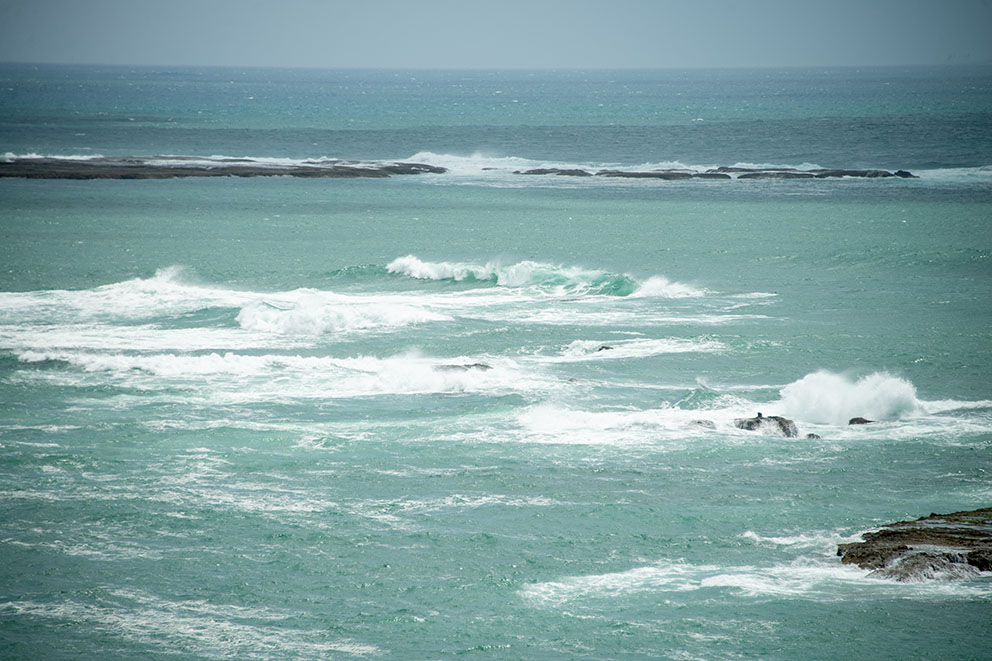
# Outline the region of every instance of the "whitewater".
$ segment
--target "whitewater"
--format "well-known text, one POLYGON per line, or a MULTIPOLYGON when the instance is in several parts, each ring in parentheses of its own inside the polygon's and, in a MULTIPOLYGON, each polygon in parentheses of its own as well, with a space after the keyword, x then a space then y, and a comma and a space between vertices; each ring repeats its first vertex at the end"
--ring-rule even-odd
POLYGON ((346 160, 367 166, 420 161, 447 170, 376 178, 311 179, 286 176, 91 180, 0 178, 0 656, 7 658, 119 658, 498 659, 984 658, 992 589, 988 576, 897 583, 839 561, 836 547, 886 523, 992 504, 992 393, 988 379, 992 278, 992 105, 988 68, 654 72, 391 72, 174 69, 0 66, 1 158, 149 158, 211 166, 237 158, 270 170, 346 160), (537 168, 700 171, 718 166, 906 169, 918 177, 711 181, 515 174, 537 168), (794 420, 798 438, 734 425, 760 412, 794 420))

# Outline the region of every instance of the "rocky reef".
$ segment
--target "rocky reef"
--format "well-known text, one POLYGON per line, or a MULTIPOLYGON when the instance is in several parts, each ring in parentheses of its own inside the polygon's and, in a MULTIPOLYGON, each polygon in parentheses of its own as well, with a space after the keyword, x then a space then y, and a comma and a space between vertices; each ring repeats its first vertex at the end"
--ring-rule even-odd
MULTIPOLYGON (((448 172, 447 168, 421 163, 373 161, 349 161, 337 159, 294 160, 182 156, 103 156, 83 157, 9 156, 0 159, 0 177, 59 179, 160 179, 184 177, 210 177, 233 176, 241 177, 284 176, 308 178, 381 178, 395 175, 442 174, 448 172)), ((708 169, 600 170, 548 167, 514 171, 517 175, 546 175, 576 177, 595 177, 675 181, 695 179, 724 180, 774 179, 816 179, 850 177, 865 178, 918 178, 906 170, 847 169, 750 168, 726 166, 708 169)))
POLYGON ((682 169, 628 170, 601 170, 593 172, 581 169, 542 168, 514 172, 523 175, 597 176, 615 178, 652 179, 673 181, 692 179, 740 180, 757 179, 817 179, 851 177, 860 178, 919 178, 906 170, 891 171, 876 169, 816 169, 802 170, 795 168, 753 168, 722 166, 705 170, 682 169))
POLYGON ((381 178, 390 176, 448 172, 445 168, 419 163, 391 162, 362 162, 331 159, 284 162, 276 162, 244 158, 210 158, 175 156, 128 157, 65 158, 51 157, 14 157, 0 160, 0 177, 13 177, 41 179, 164 179, 186 177, 211 177, 234 176, 240 177, 285 176, 308 178, 381 178))
POLYGON ((906 581, 979 577, 983 572, 992 572, 992 507, 946 514, 934 514, 912 521, 905 521, 888 524, 875 531, 862 534, 863 541, 838 545, 837 553, 844 564, 856 564, 861 568, 871 570, 870 576, 906 581))

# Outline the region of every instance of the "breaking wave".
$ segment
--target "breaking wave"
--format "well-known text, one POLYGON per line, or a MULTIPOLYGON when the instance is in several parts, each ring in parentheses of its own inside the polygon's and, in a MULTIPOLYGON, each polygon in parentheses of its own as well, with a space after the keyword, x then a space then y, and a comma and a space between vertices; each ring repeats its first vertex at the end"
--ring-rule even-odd
POLYGON ((495 261, 479 264, 455 262, 425 262, 412 254, 395 259, 386 266, 388 272, 417 279, 485 282, 508 288, 535 287, 562 295, 593 294, 617 296, 672 298, 702 297, 706 292, 688 285, 671 281, 661 276, 654 276, 642 282, 630 275, 530 261, 524 261, 508 265, 495 261))
POLYGON ((340 331, 400 328, 414 324, 450 320, 449 316, 428 310, 423 307, 391 301, 366 300, 314 291, 298 297, 284 306, 263 301, 255 301, 243 307, 237 316, 237 321, 243 329, 285 335, 319 335, 340 331))

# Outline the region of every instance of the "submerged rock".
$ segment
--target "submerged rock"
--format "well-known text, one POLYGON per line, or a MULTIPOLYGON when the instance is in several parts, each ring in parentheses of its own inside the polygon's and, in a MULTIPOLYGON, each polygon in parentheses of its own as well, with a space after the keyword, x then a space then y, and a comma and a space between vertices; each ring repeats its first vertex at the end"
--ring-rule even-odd
POLYGON ((798 436, 798 429, 793 421, 783 417, 777 416, 764 416, 759 413, 756 417, 750 418, 735 419, 734 424, 737 428, 753 431, 769 428, 773 429, 783 434, 784 436, 792 438, 798 436))
POLYGON ((875 531, 862 534, 863 541, 838 545, 837 553, 844 564, 855 564, 864 569, 872 570, 870 576, 905 581, 976 577, 982 572, 992 572, 992 507, 977 510, 957 512, 949 514, 932 514, 914 521, 906 521, 888 524, 875 531))
POLYGON ((692 426, 715 430, 717 428, 715 422, 705 419, 697 419, 691 421, 688 425, 692 426))

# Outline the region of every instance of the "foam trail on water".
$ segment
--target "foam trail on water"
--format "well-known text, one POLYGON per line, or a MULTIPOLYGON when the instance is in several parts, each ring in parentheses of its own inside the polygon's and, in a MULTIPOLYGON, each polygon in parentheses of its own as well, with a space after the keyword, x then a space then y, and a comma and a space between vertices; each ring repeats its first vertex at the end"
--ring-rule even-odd
POLYGON ((365 297, 353 297, 313 291, 303 293, 283 302, 254 301, 242 308, 237 317, 237 321, 243 329, 285 335, 318 335, 342 331, 397 328, 435 321, 448 321, 450 316, 429 310, 421 306, 365 297))
POLYGON ((443 359, 410 354, 381 358, 366 356, 342 358, 290 355, 246 355, 229 352, 198 355, 101 353, 77 351, 22 351, 16 357, 27 365, 49 362, 62 363, 73 369, 42 372, 35 377, 68 386, 90 386, 96 383, 137 387, 150 391, 192 384, 213 402, 285 401, 293 399, 320 399, 434 393, 474 393, 499 394, 549 391, 559 386, 558 380, 537 371, 523 369, 512 359, 470 356, 443 359))
POLYGON ((550 362, 577 362, 595 360, 642 358, 660 355, 691 352, 714 353, 726 350, 726 345, 716 340, 702 339, 663 338, 659 339, 637 338, 637 339, 606 342, 582 340, 575 340, 562 350, 559 356, 541 359, 550 362))
POLYGON ((917 399, 915 386, 907 380, 882 372, 878 372, 856 379, 846 375, 823 371, 818 371, 782 388, 780 406, 785 414, 808 422, 841 425, 855 417, 863 417, 874 420, 891 420, 915 414, 921 411, 921 402, 917 399))
POLYGON ((793 562, 765 567, 741 566, 694 565, 676 561, 661 561, 653 565, 618 572, 593 575, 565 577, 558 580, 528 585, 519 592, 532 606, 556 608, 604 600, 616 601, 629 600, 640 594, 705 591, 715 593, 729 593, 756 599, 806 599, 818 601, 838 601, 851 599, 853 595, 865 599, 915 598, 930 600, 935 598, 960 599, 988 598, 989 586, 978 584, 965 586, 952 582, 934 582, 923 584, 908 584, 865 577, 867 573, 852 565, 842 565, 831 556, 799 558, 793 562))

